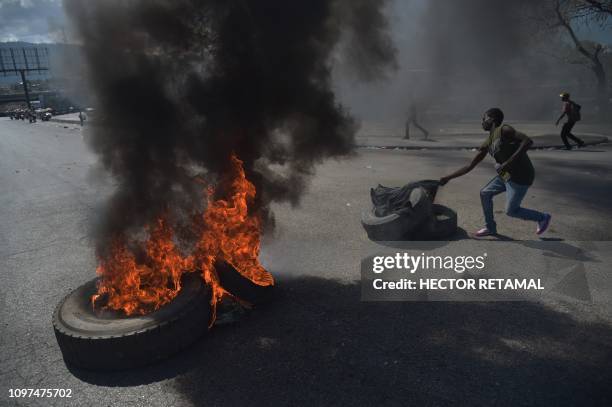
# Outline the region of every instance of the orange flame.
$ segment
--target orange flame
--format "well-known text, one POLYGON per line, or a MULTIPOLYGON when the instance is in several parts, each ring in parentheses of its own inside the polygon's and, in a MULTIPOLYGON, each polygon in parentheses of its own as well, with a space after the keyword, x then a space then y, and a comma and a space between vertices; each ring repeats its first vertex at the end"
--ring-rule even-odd
POLYGON ((96 272, 100 278, 98 282, 98 293, 92 297, 93 307, 105 297, 106 301, 105 307, 123 312, 128 315, 149 313, 170 302, 180 292, 180 280, 183 273, 196 270, 201 271, 203 280, 211 287, 213 293, 211 303, 213 310, 211 326, 215 319, 217 302, 225 295, 232 295, 221 286, 215 267, 216 261, 222 261, 231 265, 243 276, 256 284, 264 286, 275 284, 273 278, 261 265, 258 259, 260 248, 261 220, 259 215, 248 210, 256 195, 256 188, 246 177, 241 159, 231 155, 231 171, 220 181, 229 198, 213 200, 214 188, 207 189, 207 209, 198 216, 199 235, 192 255, 182 256, 173 241, 173 230, 162 216, 149 231, 149 237, 145 244, 146 262, 139 264, 124 238, 113 239, 108 257, 101 259, 96 272))

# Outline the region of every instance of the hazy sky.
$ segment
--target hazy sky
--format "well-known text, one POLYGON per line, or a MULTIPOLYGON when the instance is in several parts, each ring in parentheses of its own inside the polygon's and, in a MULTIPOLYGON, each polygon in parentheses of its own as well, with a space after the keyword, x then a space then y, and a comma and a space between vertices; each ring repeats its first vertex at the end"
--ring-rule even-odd
MULTIPOLYGON (((50 42, 61 41, 63 37, 62 28, 66 26, 66 19, 62 9, 62 0, 0 0, 0 42, 13 41, 40 42, 50 42)), ((402 38, 410 34, 411 17, 418 13, 423 7, 427 0, 396 0, 390 11, 395 15, 391 17, 396 36, 400 43, 402 38)), ((603 30, 595 25, 594 27, 581 29, 582 35, 588 36, 608 44, 612 42, 612 28, 603 30)))
MULTIPOLYGON (((479 48, 473 46, 481 43, 485 46, 497 46, 501 42, 493 40, 496 35, 486 35, 490 21, 479 19, 481 4, 487 4, 487 0, 391 0, 388 12, 392 36, 398 51, 399 69, 385 81, 356 86, 350 77, 350 61, 344 60, 340 54, 334 64, 337 68, 335 79, 337 94, 344 98, 343 103, 351 101, 354 114, 365 114, 364 112, 385 112, 390 115, 400 117, 409 99, 428 99, 423 94, 438 94, 445 85, 439 81, 432 83, 426 79, 444 77, 444 72, 433 72, 432 68, 446 68, 453 72, 459 67, 464 67, 482 56, 479 48), (453 44, 449 49, 447 42, 453 44), (438 87, 432 90, 433 85, 438 87)), ((40 42, 62 42, 66 37, 69 42, 75 41, 62 8, 62 0, 0 0, 0 42, 13 41, 40 42)), ((596 24, 578 29, 579 38, 590 39, 612 46, 612 19, 607 27, 603 28, 596 24)), ((511 6, 520 0, 500 0, 499 4, 511 6)), ((504 20, 503 10, 494 9, 493 13, 500 12, 499 19, 504 20)), ((515 41, 514 48, 522 49, 522 43, 515 41)), ((525 68, 525 72, 530 75, 534 73, 525 68)), ((488 79, 483 72, 480 79, 488 79)), ((521 79, 523 86, 528 83, 521 79)), ((513 30, 504 30, 502 34, 513 30)), ((572 67, 564 64, 563 68, 572 67)), ((541 71, 546 73, 543 65, 541 71)), ((588 76, 590 72, 583 71, 588 76)))
POLYGON ((62 9, 61 0, 0 0, 0 42, 13 41, 40 42, 51 42, 62 39, 62 27, 65 23, 65 17, 62 9))

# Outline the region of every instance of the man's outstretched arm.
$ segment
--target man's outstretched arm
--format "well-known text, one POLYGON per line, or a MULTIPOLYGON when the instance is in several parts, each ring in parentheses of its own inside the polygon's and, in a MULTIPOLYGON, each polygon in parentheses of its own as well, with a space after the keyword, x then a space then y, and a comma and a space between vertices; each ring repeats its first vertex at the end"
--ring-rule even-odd
POLYGON ((486 149, 482 148, 472 160, 470 164, 459 169, 451 174, 439 179, 441 185, 445 185, 446 183, 452 179, 465 175, 478 165, 485 157, 487 153, 486 149))
POLYGON ((555 124, 558 125, 559 123, 563 118, 566 114, 566 112, 563 112, 559 118, 557 120, 555 124))
POLYGON ((569 103, 565 103, 564 102, 561 116, 558 118, 555 124, 556 125, 558 125, 560 121, 561 121, 563 117, 569 114, 569 103))

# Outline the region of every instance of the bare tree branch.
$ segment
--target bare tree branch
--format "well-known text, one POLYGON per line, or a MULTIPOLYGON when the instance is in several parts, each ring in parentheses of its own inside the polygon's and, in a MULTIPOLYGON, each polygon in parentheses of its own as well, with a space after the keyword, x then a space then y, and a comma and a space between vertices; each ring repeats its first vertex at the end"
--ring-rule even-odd
POLYGON ((582 3, 585 3, 584 7, 591 10, 595 12, 599 12, 608 14, 612 17, 612 0, 581 0, 582 3))
POLYGON ((576 35, 574 30, 571 26, 569 19, 563 13, 561 9, 561 2, 557 0, 555 2, 555 12, 560 26, 564 28, 567 32, 572 40, 575 46, 579 53, 580 53, 595 65, 601 64, 598 58, 599 51, 597 51, 593 54, 589 53, 584 47, 582 43, 576 35))
MULTIPOLYGON (((608 78, 606 70, 602 60, 608 53, 608 48, 595 42, 581 40, 576 30, 579 25, 587 25, 591 22, 597 22, 602 26, 612 19, 610 12, 612 8, 612 0, 545 0, 539 3, 540 7, 535 9, 535 13, 531 15, 534 21, 538 21, 537 29, 541 32, 556 35, 560 34, 566 36, 568 45, 573 49, 575 56, 559 54, 555 59, 560 59, 569 64, 581 64, 589 69, 593 74, 597 81, 598 104, 601 112, 607 111, 608 78)), ((548 54, 549 50, 541 53, 548 54)))

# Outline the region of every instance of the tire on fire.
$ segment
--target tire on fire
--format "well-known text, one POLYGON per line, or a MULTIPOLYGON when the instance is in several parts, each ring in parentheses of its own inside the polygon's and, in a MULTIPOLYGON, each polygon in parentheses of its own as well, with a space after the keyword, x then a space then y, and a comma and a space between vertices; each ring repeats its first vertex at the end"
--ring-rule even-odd
POLYGON ((56 337, 65 361, 70 365, 85 369, 106 370, 115 370, 133 368, 153 363, 168 357, 191 344, 208 330, 211 314, 211 291, 198 273, 189 273, 183 276, 181 291, 172 301, 153 312, 143 316, 125 316, 113 311, 94 311, 90 299, 96 291, 96 280, 91 281, 74 290, 60 302, 53 315, 53 324, 56 337))
POLYGON ((272 300, 273 293, 274 289, 274 285, 262 286, 254 283, 250 280, 242 275, 232 266, 225 262, 219 262, 214 265, 220 280, 221 286, 234 296, 253 305, 263 304, 272 300))

